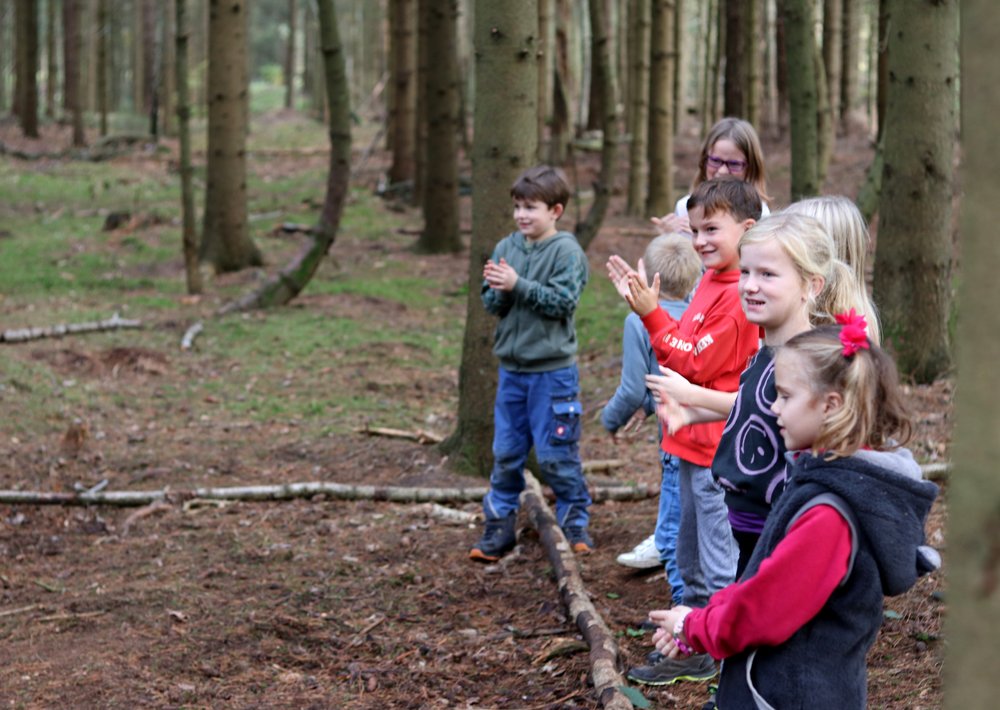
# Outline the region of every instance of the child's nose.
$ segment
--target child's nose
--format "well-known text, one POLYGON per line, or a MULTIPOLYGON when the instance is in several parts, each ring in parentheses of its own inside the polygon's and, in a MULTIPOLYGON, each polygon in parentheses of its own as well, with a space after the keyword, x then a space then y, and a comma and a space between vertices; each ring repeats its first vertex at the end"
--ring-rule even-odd
POLYGON ((727 175, 731 174, 727 164, 723 163, 716 171, 716 175, 727 175))

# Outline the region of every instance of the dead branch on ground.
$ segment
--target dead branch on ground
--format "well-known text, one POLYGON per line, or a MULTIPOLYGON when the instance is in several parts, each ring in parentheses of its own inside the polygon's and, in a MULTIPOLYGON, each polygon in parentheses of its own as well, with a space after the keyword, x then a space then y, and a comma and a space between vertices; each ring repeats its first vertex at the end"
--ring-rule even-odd
POLYGON ((141 320, 122 319, 116 311, 110 319, 102 321, 93 321, 89 322, 23 329, 14 329, 3 331, 0 335, 0 342, 22 342, 50 337, 59 337, 87 332, 106 331, 124 328, 139 328, 143 327, 141 320))
POLYGON ((181 350, 189 350, 192 348, 194 340, 204 329, 203 322, 198 322, 188 328, 183 337, 180 346, 181 350))
POLYGON ((382 436, 392 438, 401 438, 416 441, 421 444, 438 443, 444 440, 444 437, 435 433, 423 430, 410 431, 391 428, 379 427, 371 427, 366 424, 364 427, 354 428, 355 432, 365 434, 369 436, 382 436))

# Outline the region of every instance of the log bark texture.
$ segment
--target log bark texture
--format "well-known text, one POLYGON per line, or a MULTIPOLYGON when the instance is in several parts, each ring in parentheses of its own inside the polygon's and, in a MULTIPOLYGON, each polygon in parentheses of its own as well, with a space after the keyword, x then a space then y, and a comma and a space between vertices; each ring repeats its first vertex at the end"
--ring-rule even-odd
POLYGON ((53 337, 59 337, 87 332, 105 331, 126 328, 142 328, 141 320, 121 319, 116 312, 110 319, 103 321, 98 321, 21 329, 10 329, 0 333, 0 342, 13 343, 53 337))

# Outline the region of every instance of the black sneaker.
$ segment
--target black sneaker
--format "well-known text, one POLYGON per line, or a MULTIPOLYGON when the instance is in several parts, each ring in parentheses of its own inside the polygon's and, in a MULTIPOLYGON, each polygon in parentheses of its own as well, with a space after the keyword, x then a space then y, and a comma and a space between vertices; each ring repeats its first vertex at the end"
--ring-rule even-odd
POLYGON ((646 655, 646 664, 650 666, 655 665, 666 657, 658 650, 654 650, 646 655))
POLYGON ((486 521, 484 535, 472 548, 469 553, 470 559, 488 562, 496 562, 505 553, 511 550, 515 546, 516 538, 515 524, 516 520, 516 511, 509 514, 506 518, 502 518, 486 521))
POLYGON ((563 531, 574 552, 579 553, 588 553, 593 551, 595 546, 587 531, 587 528, 582 526, 566 526, 563 531))
POLYGON ((656 686, 668 685, 681 680, 703 681, 714 677, 717 673, 714 660, 707 654, 696 654, 686 659, 677 661, 665 657, 655 664, 632 669, 628 672, 628 679, 641 684, 656 686))

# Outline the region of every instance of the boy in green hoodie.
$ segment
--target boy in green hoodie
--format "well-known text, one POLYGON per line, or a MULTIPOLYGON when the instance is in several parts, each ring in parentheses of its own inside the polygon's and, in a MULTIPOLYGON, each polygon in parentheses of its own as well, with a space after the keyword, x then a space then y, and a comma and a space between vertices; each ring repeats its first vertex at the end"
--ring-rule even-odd
POLYGON ((495 332, 494 354, 499 358, 499 379, 495 408, 494 463, 489 490, 483 503, 486 525, 482 539, 470 550, 470 559, 493 562, 515 545, 515 520, 524 483, 524 463, 533 444, 543 476, 556 494, 556 516, 573 549, 587 553, 595 547, 587 531, 591 501, 582 472, 578 446, 582 409, 579 400, 579 375, 574 356, 578 347, 573 316, 590 273, 586 257, 573 234, 555 228, 569 198, 569 185, 560 170, 547 166, 537 166, 524 171, 511 188, 517 230, 500 241, 484 270, 482 298, 486 311, 501 317, 495 332))

